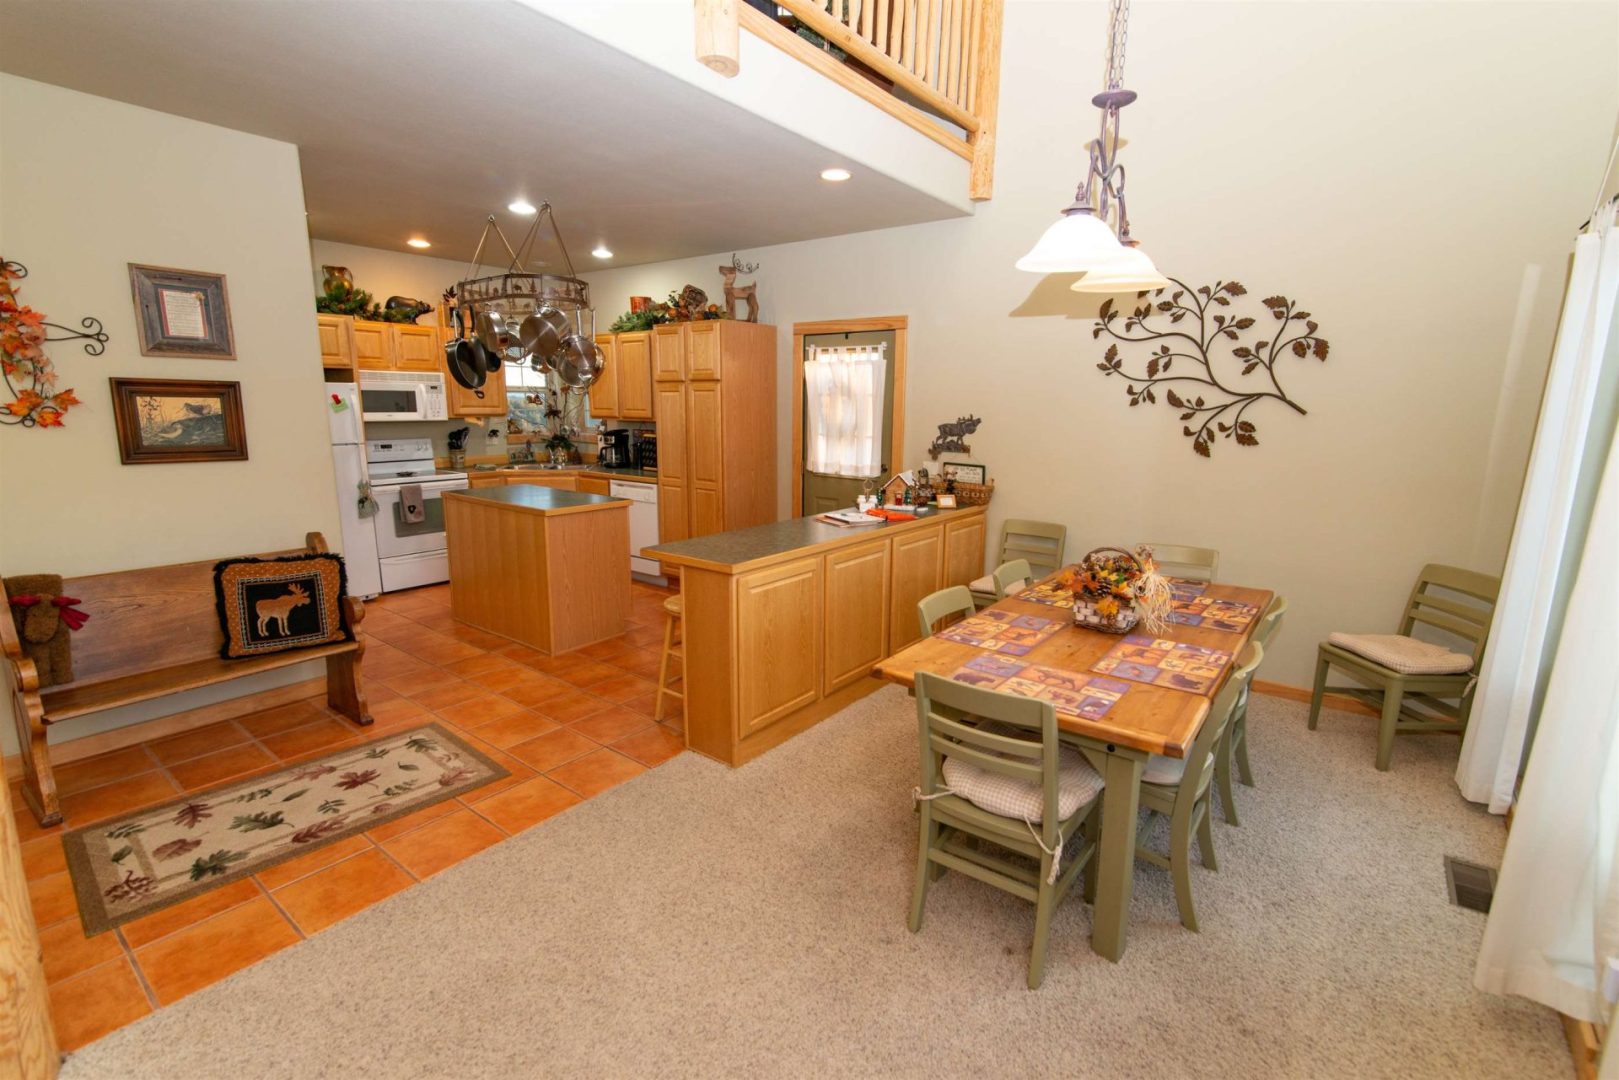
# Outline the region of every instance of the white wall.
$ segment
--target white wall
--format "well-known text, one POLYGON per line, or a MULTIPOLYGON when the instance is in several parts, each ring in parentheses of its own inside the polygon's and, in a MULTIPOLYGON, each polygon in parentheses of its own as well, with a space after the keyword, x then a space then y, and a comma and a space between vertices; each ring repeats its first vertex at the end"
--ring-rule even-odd
MULTIPOLYGON (((1071 557, 1106 542, 1173 541, 1220 548, 1223 578, 1285 592, 1294 606, 1264 673, 1267 679, 1308 686, 1316 643, 1333 629, 1392 630, 1413 575, 1428 560, 1500 567, 1575 228, 1586 215, 1610 146, 1619 86, 1612 55, 1619 9, 1594 4, 1167 3, 1137 4, 1132 13, 1126 83, 1142 96, 1123 116, 1134 231, 1164 271, 1193 285, 1239 279, 1255 299, 1279 292, 1307 304, 1333 346, 1329 362, 1289 361, 1282 377, 1308 417, 1279 406, 1253 410, 1262 445, 1247 450, 1221 439, 1211 461, 1194 456, 1173 412, 1161 405, 1129 408, 1120 382, 1095 370, 1102 348, 1090 336, 1095 304, 1011 266, 1071 197, 1093 129, 1107 8, 1101 3, 1013 3, 1007 8, 996 196, 972 218, 741 252, 758 263, 762 318, 781 327, 779 363, 786 372, 792 322, 867 315, 910 316, 906 463, 920 464, 935 424, 971 411, 985 418, 971 445, 999 483, 990 518, 1035 517, 1067 522, 1071 557), (1501 400, 1515 313, 1527 274, 1519 363, 1501 400), (1506 446, 1491 472, 1491 444, 1506 446)), ((691 280, 717 296, 723 254, 589 275, 595 304, 609 320, 637 293, 659 297, 691 280)), ((778 418, 783 513, 787 511, 790 385, 782 376, 778 418)))
MULTIPOLYGON (((19 298, 54 321, 72 326, 87 314, 101 319, 111 337, 104 355, 92 358, 69 342, 48 347, 64 386, 73 387, 85 404, 69 412, 60 431, 0 427, 0 573, 58 572, 70 576, 298 546, 307 530, 320 530, 335 549, 341 540, 321 384, 297 147, 0 74, 0 251, 30 268, 19 298), (245 462, 125 466, 119 463, 108 380, 112 375, 240 381, 250 459, 245 462), (130 261, 226 274, 238 361, 145 357, 140 354, 128 273, 130 261)), ((241 682, 96 720, 74 721, 53 732, 53 741, 319 674, 320 668, 302 665, 277 679, 241 682)), ((15 752, 12 724, 4 721, 4 748, 15 752)))

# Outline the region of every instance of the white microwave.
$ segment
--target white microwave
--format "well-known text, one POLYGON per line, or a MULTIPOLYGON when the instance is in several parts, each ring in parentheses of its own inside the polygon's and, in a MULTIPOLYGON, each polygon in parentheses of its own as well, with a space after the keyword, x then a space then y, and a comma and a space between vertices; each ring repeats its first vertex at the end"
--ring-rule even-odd
POLYGON ((361 371, 358 378, 362 419, 366 422, 440 420, 448 419, 446 393, 443 376, 438 373, 361 371))

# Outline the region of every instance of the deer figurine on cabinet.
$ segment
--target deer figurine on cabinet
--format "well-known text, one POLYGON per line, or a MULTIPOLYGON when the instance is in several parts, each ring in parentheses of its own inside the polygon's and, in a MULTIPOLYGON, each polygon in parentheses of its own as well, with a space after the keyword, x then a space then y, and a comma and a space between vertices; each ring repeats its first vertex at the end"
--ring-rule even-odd
POLYGON ((718 268, 723 279, 727 318, 737 319, 737 304, 739 300, 746 300, 748 311, 746 322, 758 323, 759 308, 756 292, 756 282, 740 286, 735 285, 735 280, 738 274, 752 274, 758 269, 758 264, 741 262, 734 253, 730 265, 723 265, 718 268))

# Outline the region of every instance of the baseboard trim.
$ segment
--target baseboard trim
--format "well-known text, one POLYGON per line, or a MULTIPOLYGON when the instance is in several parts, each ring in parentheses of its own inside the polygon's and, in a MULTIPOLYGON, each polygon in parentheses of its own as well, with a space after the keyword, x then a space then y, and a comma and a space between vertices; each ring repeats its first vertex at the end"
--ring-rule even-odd
MULTIPOLYGON (((1313 690, 1265 680, 1255 679, 1252 684, 1253 692, 1293 701, 1308 703, 1312 700, 1313 690)), ((1323 698, 1323 707, 1375 717, 1381 715, 1362 701, 1344 695, 1326 694, 1323 698)))
MULTIPOLYGON (((324 694, 327 685, 323 676, 148 720, 50 746, 51 763, 58 766, 147 741, 179 734, 207 725, 324 694)), ((4 776, 7 783, 19 780, 23 774, 21 756, 7 756, 4 760, 4 776)))
POLYGON ((1578 1080, 1597 1080, 1598 1066, 1601 1056, 1601 1041, 1594 1024, 1559 1013, 1560 1018, 1573 1060, 1575 1074, 1578 1080))

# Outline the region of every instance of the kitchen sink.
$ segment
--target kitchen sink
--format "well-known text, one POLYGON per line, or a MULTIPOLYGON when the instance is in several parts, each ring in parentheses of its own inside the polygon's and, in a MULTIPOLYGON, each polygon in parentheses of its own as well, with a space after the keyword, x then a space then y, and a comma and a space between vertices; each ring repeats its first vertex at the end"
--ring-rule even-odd
POLYGON ((567 464, 563 465, 548 463, 527 463, 506 466, 510 469, 524 471, 582 471, 584 467, 580 465, 567 464))

